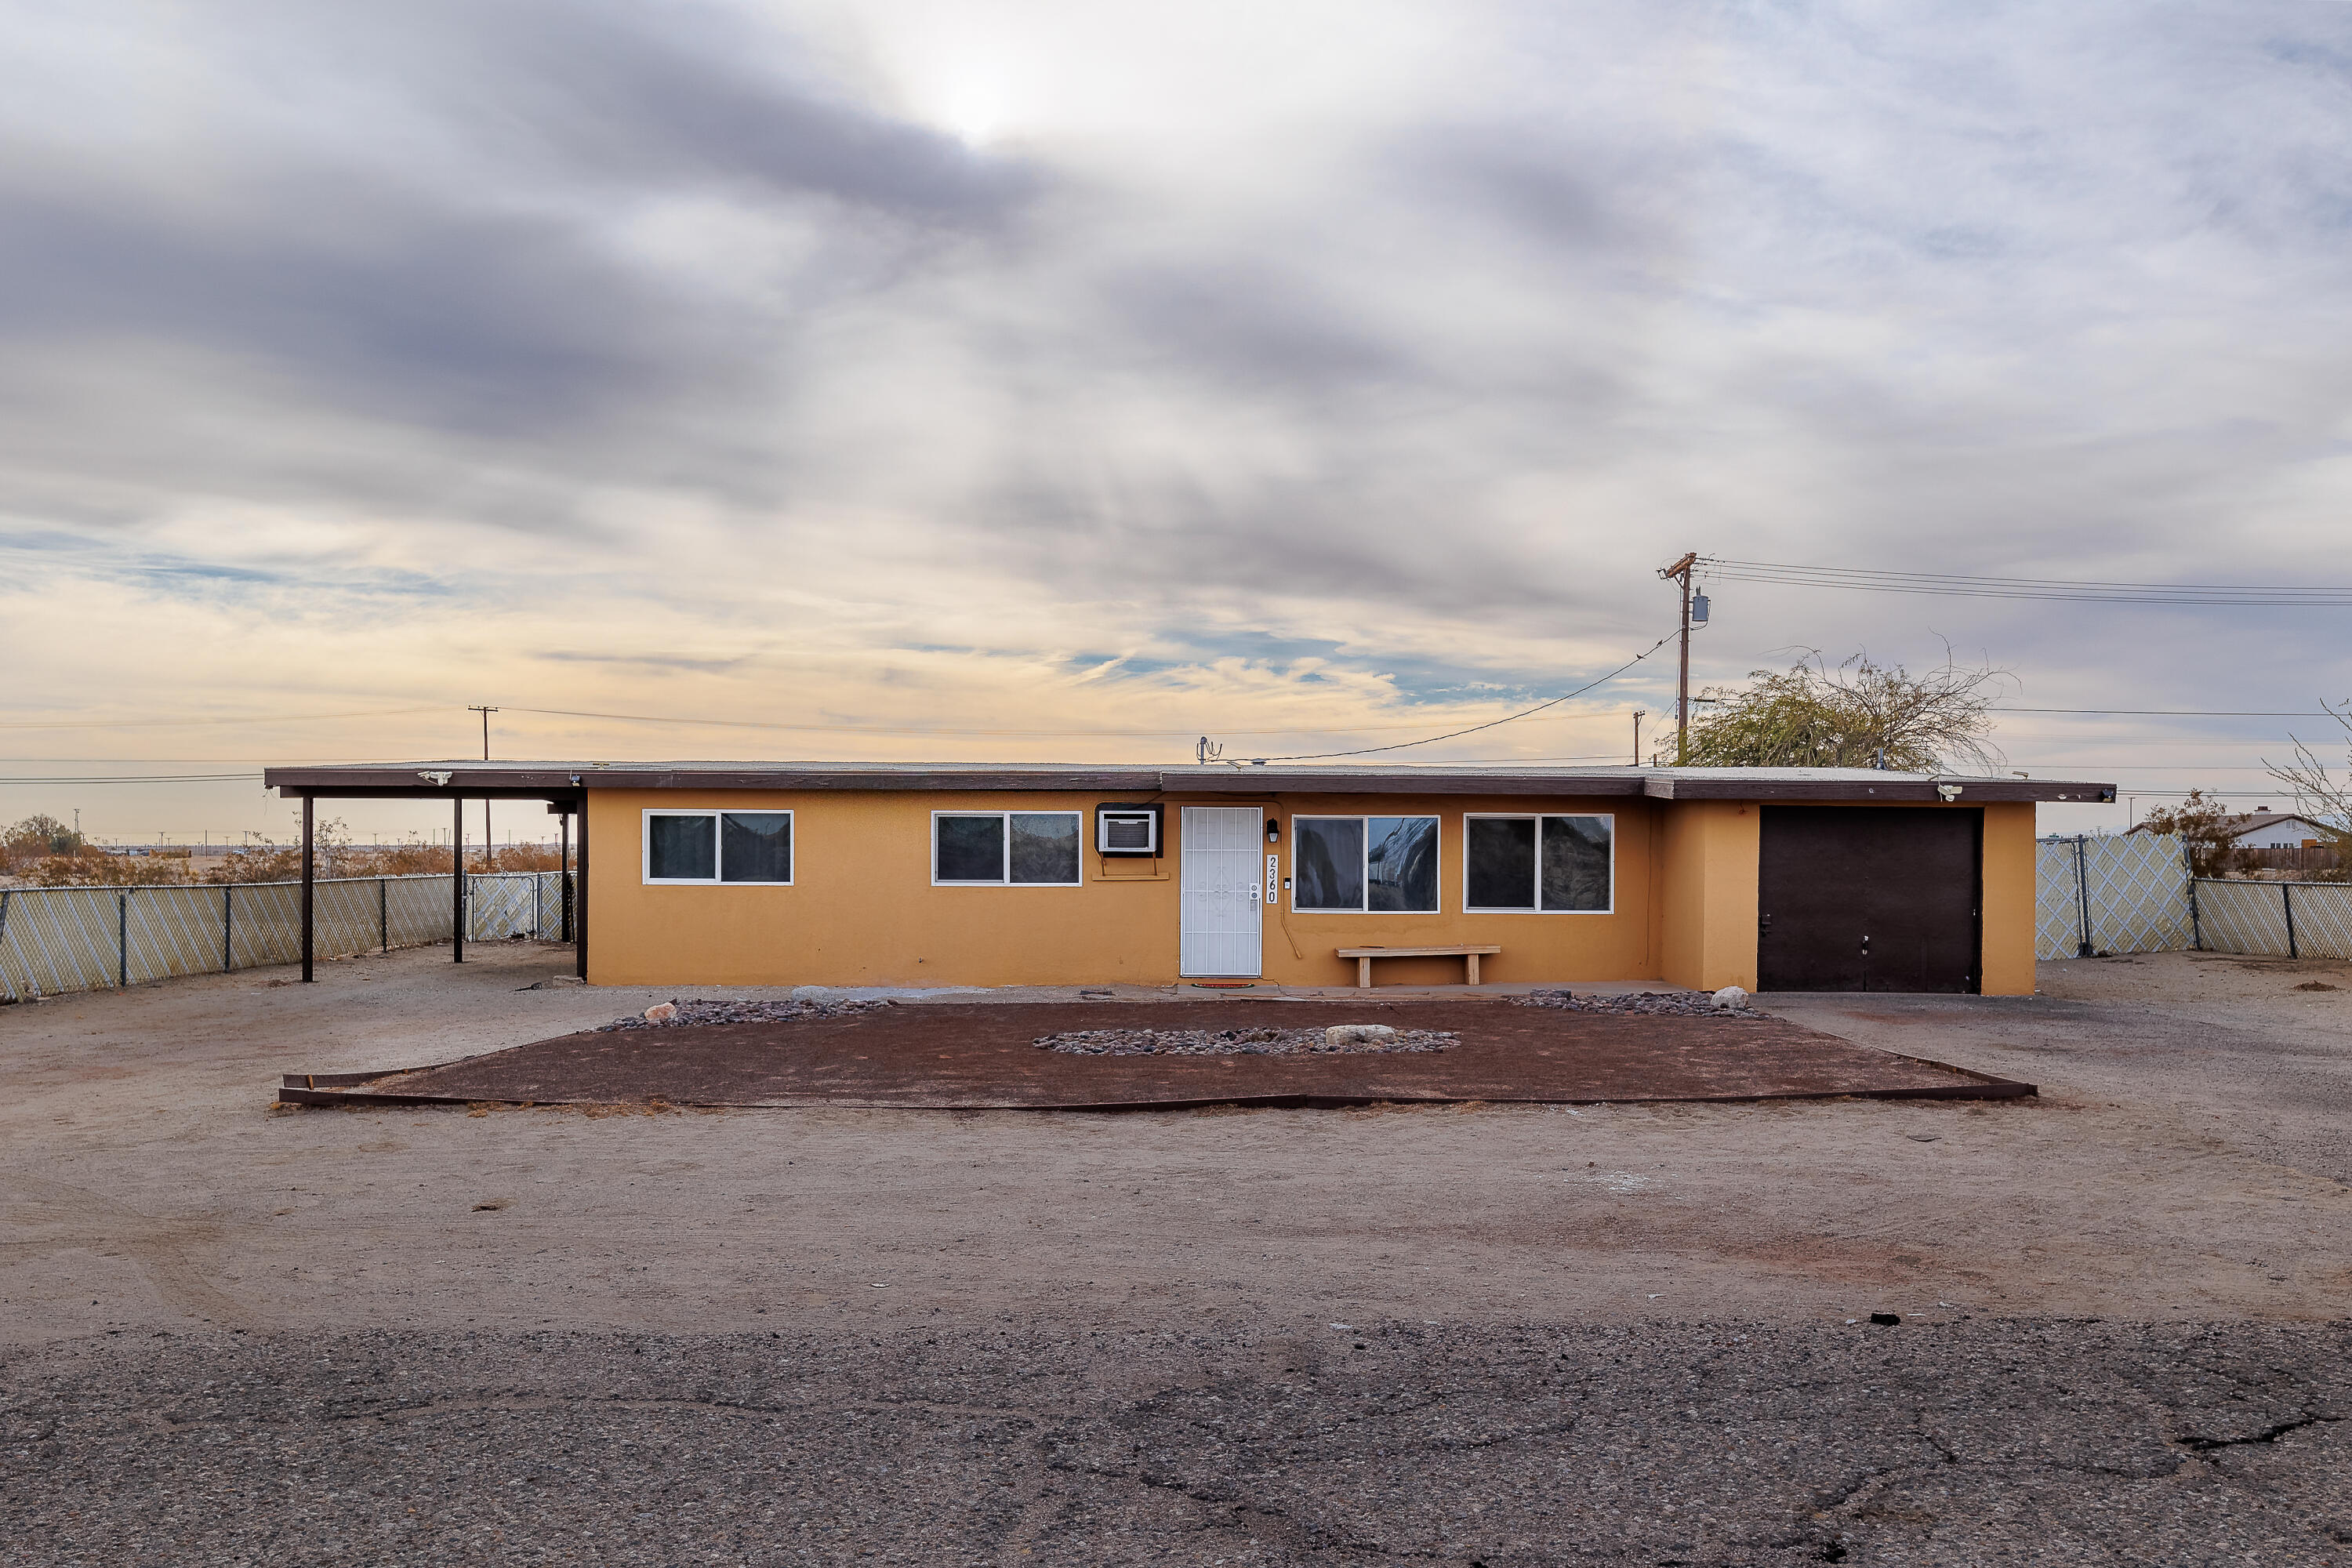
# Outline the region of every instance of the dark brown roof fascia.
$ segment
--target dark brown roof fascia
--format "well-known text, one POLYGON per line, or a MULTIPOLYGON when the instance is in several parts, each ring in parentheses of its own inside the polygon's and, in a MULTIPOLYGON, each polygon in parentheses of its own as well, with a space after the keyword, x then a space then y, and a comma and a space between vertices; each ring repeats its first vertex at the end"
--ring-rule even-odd
POLYGON ((1939 784, 1958 786, 1951 804, 2082 802, 2114 801, 2116 785, 2093 782, 1963 779, 1931 781, 1893 779, 1882 784, 1811 780, 1759 780, 1753 777, 1698 778, 1684 775, 1650 777, 1643 790, 1652 798, 1684 801, 1710 799, 1776 801, 1940 803, 1939 784))
POLYGON ((684 789, 908 791, 1078 791, 1152 792, 1159 787, 1157 770, 1119 768, 1038 771, 767 769, 517 769, 477 766, 453 769, 446 785, 425 781, 420 767, 283 767, 265 769, 265 785, 288 795, 308 794, 321 798, 547 798, 594 788, 648 790, 684 789))
POLYGON ((1463 775, 1444 773, 1373 775, 1250 768, 1244 766, 1228 774, 1160 773, 1158 786, 1167 794, 1272 795, 1349 795, 1606 796, 1641 794, 1642 779, 1627 775, 1577 776, 1550 773, 1463 775))
POLYGON ((2092 782, 2008 779, 1917 780, 1891 776, 1883 783, 1680 774, 1415 772, 1381 774, 1237 767, 1228 772, 1173 772, 1131 767, 985 770, 941 768, 846 770, 814 766, 790 769, 523 767, 454 766, 447 784, 435 784, 415 766, 274 767, 265 770, 265 787, 322 798, 568 799, 588 789, 782 791, 1088 792, 1242 796, 1286 795, 1468 795, 1580 797, 1645 795, 1653 799, 1937 803, 1941 786, 1958 786, 1955 804, 2114 801, 2116 785, 2092 782))
POLYGON ((583 784, 610 788, 660 789, 792 789, 859 791, 1087 791, 1150 792, 1159 787, 1157 772, 1133 769, 1074 769, 1045 772, 905 771, 846 772, 814 769, 791 771, 687 771, 583 773, 583 784))
POLYGON ((308 794, 320 799, 446 798, 542 799, 577 795, 580 788, 568 771, 543 769, 451 770, 451 781, 444 786, 425 779, 421 768, 320 766, 265 768, 264 785, 288 796, 308 794))

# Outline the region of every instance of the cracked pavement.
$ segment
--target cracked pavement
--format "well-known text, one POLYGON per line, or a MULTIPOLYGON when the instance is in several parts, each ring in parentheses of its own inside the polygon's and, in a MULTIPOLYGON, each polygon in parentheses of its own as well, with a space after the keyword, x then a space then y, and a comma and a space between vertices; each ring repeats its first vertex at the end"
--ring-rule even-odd
POLYGON ((1351 1325, 1277 1334, 950 1329, 879 1334, 121 1334, 11 1352, 0 1382, 9 1560, 20 1563, 419 1562, 1340 1564, 2265 1563, 2352 1562, 2352 1332, 2343 1325, 2179 1326, 1967 1321, 1918 1328, 1658 1324, 1631 1326, 1351 1325))

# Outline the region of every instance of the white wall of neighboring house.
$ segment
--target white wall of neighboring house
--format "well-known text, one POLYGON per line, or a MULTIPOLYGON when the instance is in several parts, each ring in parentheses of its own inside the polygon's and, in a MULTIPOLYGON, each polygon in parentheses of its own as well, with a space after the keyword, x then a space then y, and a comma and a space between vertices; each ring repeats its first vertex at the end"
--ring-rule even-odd
POLYGON ((2324 842, 2324 837, 2319 828, 2300 817, 2288 817, 2246 832, 2234 837, 2235 844, 2241 847, 2258 848, 2301 846, 2308 842, 2324 842))

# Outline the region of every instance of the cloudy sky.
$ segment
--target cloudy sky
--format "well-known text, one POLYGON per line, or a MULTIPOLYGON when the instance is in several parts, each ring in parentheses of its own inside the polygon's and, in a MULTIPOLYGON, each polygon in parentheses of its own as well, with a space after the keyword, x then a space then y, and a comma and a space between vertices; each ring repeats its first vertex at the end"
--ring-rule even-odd
MULTIPOLYGON (((2337 4, 1337 4, 413 0, 399 5, 87 4, 13 7, 0 109, 0 820, 46 809, 111 836, 282 831, 286 810, 246 781, 92 784, 26 781, 249 772, 264 762, 463 755, 480 744, 469 703, 497 703, 500 756, 1188 758, 1201 732, 1247 756, 1381 745, 1502 715, 1605 674, 1670 629, 1675 601, 1654 569, 1688 548, 1732 559, 2133 583, 2352 583, 2352 6, 2337 4)), ((1694 659, 1710 682, 1813 648, 1923 665, 1952 647, 2014 670, 2020 708, 2308 710, 2352 693, 2345 611, 1940 599, 1724 582, 1694 659)), ((2158 787, 2261 790, 2260 760, 2331 721, 2012 712, 2001 726, 2011 766, 2158 787)), ((1634 710, 1671 706, 1665 653, 1555 713, 1400 759, 1625 758, 1634 710)))

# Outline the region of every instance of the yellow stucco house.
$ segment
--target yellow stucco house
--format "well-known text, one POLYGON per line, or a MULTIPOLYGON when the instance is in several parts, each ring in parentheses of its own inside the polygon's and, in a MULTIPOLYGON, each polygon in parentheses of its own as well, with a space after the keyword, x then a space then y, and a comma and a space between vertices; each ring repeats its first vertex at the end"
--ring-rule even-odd
POLYGON ((1378 983, 1515 982, 1657 981, 1701 988, 2031 993, 2033 987, 2036 802, 2112 800, 2113 785, 1850 770, 765 763, 439 763, 271 768, 267 782, 290 798, 541 799, 578 826, 580 972, 593 983, 937 986, 1126 983, 1244 978, 1316 985, 1378 983))

